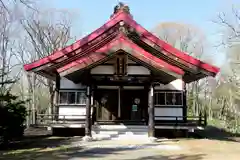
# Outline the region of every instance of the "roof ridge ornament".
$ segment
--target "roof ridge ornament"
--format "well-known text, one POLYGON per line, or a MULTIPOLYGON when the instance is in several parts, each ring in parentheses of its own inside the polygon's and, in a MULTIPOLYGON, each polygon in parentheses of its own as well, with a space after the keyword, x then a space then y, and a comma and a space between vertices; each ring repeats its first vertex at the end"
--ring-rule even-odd
POLYGON ((126 12, 124 13, 130 14, 130 10, 129 6, 123 3, 124 2, 119 2, 118 5, 115 6, 114 9, 113 13, 111 17, 116 14, 120 12, 121 11, 126 12))

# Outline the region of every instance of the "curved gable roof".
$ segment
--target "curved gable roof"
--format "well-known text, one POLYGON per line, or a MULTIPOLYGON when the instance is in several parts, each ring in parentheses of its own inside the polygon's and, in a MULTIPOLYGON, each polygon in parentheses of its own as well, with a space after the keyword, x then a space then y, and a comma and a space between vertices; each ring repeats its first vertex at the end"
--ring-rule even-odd
POLYGON ((110 20, 102 26, 87 36, 77 41, 71 45, 64 48, 60 50, 56 51, 50 55, 36 61, 32 63, 24 65, 24 69, 27 71, 30 71, 40 67, 46 65, 47 67, 51 66, 51 63, 55 63, 57 59, 58 60, 61 60, 62 57, 67 56, 71 53, 84 46, 103 34, 108 30, 118 24, 122 21, 134 29, 143 37, 154 44, 158 46, 163 50, 166 51, 163 53, 167 55, 170 54, 177 58, 182 60, 187 63, 195 66, 201 69, 203 69, 210 73, 214 76, 219 72, 219 68, 214 66, 207 63, 205 63, 175 48, 169 44, 155 36, 140 25, 133 19, 131 15, 123 11, 120 11, 118 12, 112 16, 110 20))
POLYGON ((138 46, 132 42, 128 38, 123 35, 121 35, 108 44, 94 52, 86 55, 58 69, 57 68, 57 72, 61 75, 64 76, 75 71, 77 71, 89 66, 95 63, 98 63, 99 61, 107 59, 107 57, 112 57, 117 51, 121 50, 139 60, 146 63, 154 68, 158 70, 163 70, 166 72, 171 72, 178 75, 183 75, 184 71, 181 69, 175 66, 171 65, 164 61, 154 56, 138 46))

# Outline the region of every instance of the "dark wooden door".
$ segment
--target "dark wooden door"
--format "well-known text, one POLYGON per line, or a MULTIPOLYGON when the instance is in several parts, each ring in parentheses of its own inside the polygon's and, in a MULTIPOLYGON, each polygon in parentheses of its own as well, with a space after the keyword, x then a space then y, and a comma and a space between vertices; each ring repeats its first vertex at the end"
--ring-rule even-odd
POLYGON ((118 115, 118 90, 108 89, 98 89, 94 91, 94 101, 96 108, 96 120, 103 121, 107 121, 116 120, 118 115))
POLYGON ((132 120, 136 121, 146 119, 147 113, 147 109, 148 105, 147 101, 148 99, 148 95, 146 90, 122 90, 121 93, 121 119, 124 120, 132 120))

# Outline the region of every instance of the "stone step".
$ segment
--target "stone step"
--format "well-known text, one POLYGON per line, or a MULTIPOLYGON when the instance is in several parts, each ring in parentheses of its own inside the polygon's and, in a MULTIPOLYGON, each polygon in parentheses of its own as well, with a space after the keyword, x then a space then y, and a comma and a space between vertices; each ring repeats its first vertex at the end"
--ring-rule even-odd
POLYGON ((136 139, 134 140, 141 139, 146 139, 148 138, 148 134, 137 135, 135 134, 129 134, 125 133, 127 134, 117 134, 113 135, 107 134, 95 134, 91 135, 93 136, 93 139, 98 140, 109 139, 116 140, 125 139, 123 140, 130 139, 128 140, 136 139))
POLYGON ((148 132, 148 130, 138 129, 132 129, 118 130, 114 129, 110 130, 100 129, 92 129, 92 131, 96 133, 101 133, 99 132, 104 133, 113 133, 111 134, 119 133, 123 133, 130 132, 137 133, 148 132))
POLYGON ((112 129, 117 130, 122 130, 131 129, 135 129, 137 130, 142 129, 147 130, 148 128, 148 126, 138 125, 93 125, 92 127, 93 131, 95 129, 99 129, 104 130, 102 129, 107 130, 114 130, 112 129))
POLYGON ((119 135, 115 137, 110 138, 113 140, 137 140, 148 139, 148 135, 147 134, 145 135, 119 135))
POLYGON ((127 131, 128 132, 120 131, 122 132, 116 131, 100 131, 98 132, 92 131, 92 135, 98 135, 96 134, 107 135, 145 135, 149 133, 146 131, 139 132, 127 131))
POLYGON ((143 139, 148 138, 148 127, 146 126, 127 125, 94 125, 92 128, 92 133, 93 139, 113 139, 117 140, 118 139, 143 139))

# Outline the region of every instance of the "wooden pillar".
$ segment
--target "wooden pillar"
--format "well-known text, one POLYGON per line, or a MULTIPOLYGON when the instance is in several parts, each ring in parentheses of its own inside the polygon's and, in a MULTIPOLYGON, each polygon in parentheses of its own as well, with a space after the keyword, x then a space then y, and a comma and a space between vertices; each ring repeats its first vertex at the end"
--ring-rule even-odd
POLYGON ((32 72, 32 109, 31 107, 32 111, 32 124, 35 125, 36 123, 36 102, 35 99, 36 101, 35 94, 36 80, 36 76, 34 72, 32 72))
POLYGON ((149 115, 148 126, 148 137, 154 137, 155 135, 155 123, 154 119, 155 121, 154 107, 153 96, 154 92, 153 94, 154 90, 153 85, 150 86, 149 95, 149 104, 148 111, 149 115))
POLYGON ((122 118, 121 117, 121 94, 123 87, 124 86, 119 86, 118 91, 118 119, 122 118))
POLYGON ((60 77, 58 73, 56 76, 55 88, 54 103, 53 113, 51 113, 55 116, 53 116, 54 120, 57 120, 58 119, 59 109, 58 105, 59 103, 59 98, 60 94, 59 96, 60 84, 60 77))
POLYGON ((186 122, 187 122, 187 95, 186 84, 183 80, 183 98, 182 96, 183 100, 183 121, 186 122))
POLYGON ((91 133, 91 92, 92 94, 91 89, 91 87, 89 86, 87 86, 87 90, 86 95, 87 96, 86 103, 86 114, 85 129, 85 136, 91 137, 92 136, 91 133))

